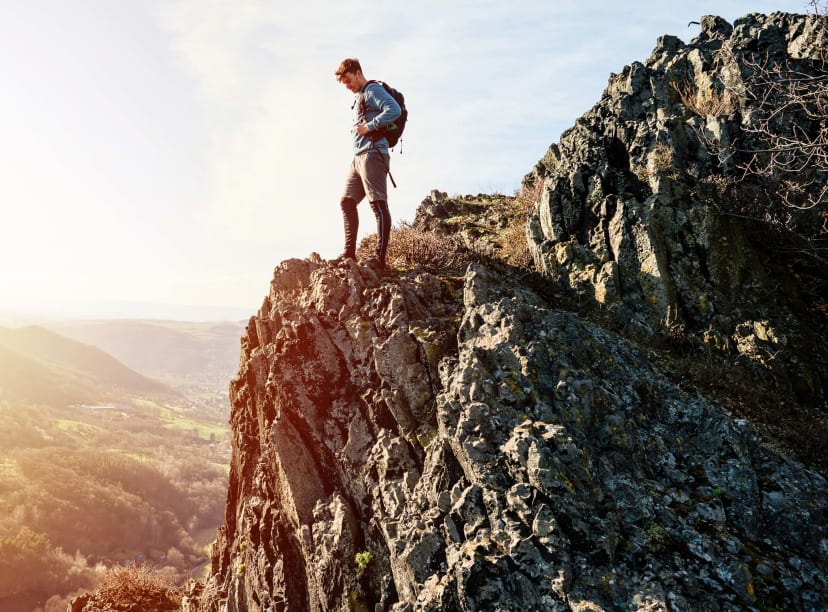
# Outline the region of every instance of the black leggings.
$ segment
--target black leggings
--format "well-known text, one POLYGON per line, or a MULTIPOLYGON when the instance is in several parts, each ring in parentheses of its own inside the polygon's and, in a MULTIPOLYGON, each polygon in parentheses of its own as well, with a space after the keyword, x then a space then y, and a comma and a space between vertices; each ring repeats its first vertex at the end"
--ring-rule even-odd
MULTIPOLYGON (((378 240, 374 255, 379 261, 384 263, 391 230, 391 216, 386 200, 378 200, 369 204, 376 219, 378 240)), ((352 198, 344 197, 341 202, 345 234, 345 253, 352 256, 356 253, 356 241, 359 224, 359 218, 357 210, 357 204, 352 198)))

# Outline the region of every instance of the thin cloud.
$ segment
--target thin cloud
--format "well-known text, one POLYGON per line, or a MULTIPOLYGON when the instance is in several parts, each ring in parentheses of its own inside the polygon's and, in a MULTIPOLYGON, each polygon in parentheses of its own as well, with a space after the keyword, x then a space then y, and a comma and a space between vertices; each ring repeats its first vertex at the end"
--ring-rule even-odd
MULTIPOLYGON (((675 34, 688 42, 699 30, 686 22, 714 13, 731 20, 750 10, 808 12, 804 0, 757 0, 747 7, 742 0, 666 3, 657 0, 609 5, 602 0, 561 1, 497 0, 401 3, 258 0, 149 0, 139 3, 84 0, 84 9, 45 0, 9 4, 0 25, 0 48, 9 59, 0 104, 5 117, 0 152, 6 171, 0 189, 4 220, 0 252, 10 264, 0 270, 6 293, 50 299, 63 294, 190 303, 259 304, 274 265, 288 257, 302 257, 315 250, 328 257, 341 250, 340 189, 351 156, 349 130, 351 96, 331 75, 342 57, 359 56, 369 77, 385 79, 405 92, 411 116, 401 150, 392 157, 392 171, 399 186, 390 193, 393 220, 412 219, 420 201, 434 188, 456 194, 513 190, 553 141, 600 98, 610 72, 619 72, 625 64, 646 59, 661 34, 675 34)), ((362 234, 373 231, 372 214, 362 205, 362 234)))

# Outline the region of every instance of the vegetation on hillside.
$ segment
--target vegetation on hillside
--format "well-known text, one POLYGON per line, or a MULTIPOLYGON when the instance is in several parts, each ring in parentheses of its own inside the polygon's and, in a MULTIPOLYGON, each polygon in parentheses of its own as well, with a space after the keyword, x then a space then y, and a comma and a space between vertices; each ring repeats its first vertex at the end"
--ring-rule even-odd
MULTIPOLYGON (((402 222, 393 228, 387 255, 389 265, 399 270, 419 269, 434 272, 463 272, 470 261, 500 262, 516 269, 531 269, 533 265, 526 238, 525 227, 528 214, 537 199, 536 189, 524 188, 514 196, 478 194, 452 198, 443 193, 433 192, 431 200, 426 200, 413 223, 402 222), (434 215, 434 208, 440 208, 440 213, 434 215)), ((366 259, 374 250, 377 236, 373 234, 365 238, 359 246, 358 255, 366 259)))
POLYGON ((95 589, 109 568, 147 561, 174 581, 181 580, 207 559, 205 545, 211 540, 223 514, 229 455, 226 426, 171 407, 138 400, 131 403, 101 407, 80 406, 60 408, 0 402, 0 605, 27 592, 54 595, 52 603, 79 589, 95 589))
POLYGON ((107 400, 116 400, 134 396, 149 396, 157 398, 172 398, 177 395, 172 389, 131 369, 100 349, 65 337, 37 326, 11 329, 0 327, 0 400, 53 405, 62 405, 107 400))

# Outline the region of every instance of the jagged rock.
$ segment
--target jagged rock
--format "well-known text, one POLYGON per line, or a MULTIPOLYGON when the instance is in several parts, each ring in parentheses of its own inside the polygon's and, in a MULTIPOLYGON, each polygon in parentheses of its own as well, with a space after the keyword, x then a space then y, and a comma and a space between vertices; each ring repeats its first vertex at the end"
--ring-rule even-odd
POLYGON ((410 610, 743 609, 769 602, 783 609, 815 609, 828 604, 826 515, 828 494, 824 477, 761 446, 747 425, 707 400, 676 389, 644 356, 618 337, 553 308, 532 291, 479 265, 470 267, 461 287, 432 275, 414 274, 383 281, 363 273, 364 268, 337 269, 323 263, 291 260, 278 267, 266 305, 248 324, 239 376, 232 384, 234 452, 225 525, 214 548, 212 575, 190 610, 410 610), (427 348, 433 336, 454 336, 457 344, 427 348), (368 566, 358 572, 356 554, 370 552, 368 566))
MULTIPOLYGON (((813 27, 799 18, 751 16, 731 26, 718 18, 703 18, 700 36, 690 45, 664 36, 646 64, 634 64, 612 78, 604 99, 539 162, 529 180, 544 181, 544 191, 527 230, 546 287, 506 266, 472 264, 461 277, 409 271, 382 277, 354 262, 339 268, 314 257, 281 263, 260 311, 246 325, 238 376, 231 384, 233 451, 225 520, 213 549, 208 581, 189 587, 186 612, 261 610, 659 610, 828 609, 828 490, 824 476, 764 445, 747 421, 734 418, 717 402, 674 385, 639 347, 561 307, 549 283, 610 306, 624 330, 641 339, 665 317, 729 342, 742 354, 758 359, 769 346, 791 348, 780 374, 795 379, 793 356, 821 377, 818 342, 808 346, 794 308, 780 296, 743 229, 698 200, 674 172, 703 177, 712 163, 697 146, 664 76, 692 76, 700 86, 710 82, 709 63, 715 50, 754 38, 766 49, 785 43, 791 53, 808 54, 813 27)), ((418 229, 474 237, 463 221, 472 216, 478 228, 502 229, 491 214, 502 198, 450 198, 436 190, 423 203, 414 222, 418 229)), ((700 122, 719 141, 733 136, 732 124, 718 116, 700 122)))
MULTIPOLYGON (((663 36, 647 62, 632 64, 610 79, 601 101, 560 138, 524 182, 543 184, 543 190, 529 225, 529 240, 535 264, 542 273, 575 294, 609 309, 633 331, 643 335, 662 327, 678 326, 701 337, 716 350, 733 352, 763 366, 802 398, 822 403, 828 386, 828 348, 824 338, 811 334, 813 324, 801 304, 807 302, 791 272, 779 265, 779 255, 769 253, 769 243, 751 236, 751 224, 730 201, 736 196, 716 192, 717 179, 738 175, 731 147, 737 140, 742 148, 763 148, 749 141, 753 118, 750 104, 739 98, 754 70, 745 59, 770 67, 791 59, 803 73, 825 77, 825 65, 819 60, 828 41, 828 28, 824 17, 776 13, 770 16, 753 14, 736 21, 733 26, 718 17, 703 17, 699 36, 687 45, 675 37, 663 36), (699 92, 709 100, 727 90, 732 103, 716 110, 688 109, 681 91, 699 92), (731 152, 716 158, 711 149, 731 152)), ((810 223, 823 223, 818 211, 799 211, 790 207, 783 213, 810 223)), ((817 190, 826 183, 824 173, 815 176, 817 190)), ((779 120, 796 120, 781 112, 779 120)))
MULTIPOLYGON (((149 611, 158 612, 168 612, 178 610, 181 597, 172 590, 164 592, 153 589, 141 591, 142 584, 135 583, 115 592, 102 593, 100 590, 94 593, 83 593, 72 598, 66 608, 67 612, 145 612, 149 611)), ((185 611, 190 610, 186 601, 181 603, 185 611)), ((192 587, 197 590, 197 586, 192 587)))
POLYGON ((83 612, 85 607, 92 599, 92 593, 84 593, 71 599, 69 603, 67 608, 67 612, 83 612))

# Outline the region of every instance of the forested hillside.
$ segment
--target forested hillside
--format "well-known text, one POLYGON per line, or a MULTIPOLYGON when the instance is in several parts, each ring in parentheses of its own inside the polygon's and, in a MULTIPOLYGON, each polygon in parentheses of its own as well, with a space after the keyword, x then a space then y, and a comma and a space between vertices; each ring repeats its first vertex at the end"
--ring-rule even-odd
POLYGON ((170 388, 131 369, 99 348, 70 339, 38 326, 30 326, 16 329, 0 328, 0 400, 58 405, 120 399, 133 396, 145 396, 168 399, 176 395, 170 388))
POLYGON ((132 370, 96 347, 76 342, 40 328, 0 330, 0 610, 65 609, 65 598, 78 590, 96 588, 108 567, 147 561, 171 581, 181 581, 197 572, 207 558, 208 546, 223 515, 229 453, 226 418, 132 370))

